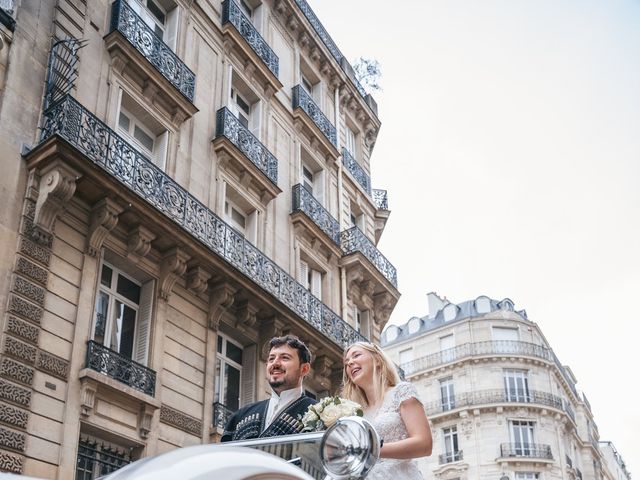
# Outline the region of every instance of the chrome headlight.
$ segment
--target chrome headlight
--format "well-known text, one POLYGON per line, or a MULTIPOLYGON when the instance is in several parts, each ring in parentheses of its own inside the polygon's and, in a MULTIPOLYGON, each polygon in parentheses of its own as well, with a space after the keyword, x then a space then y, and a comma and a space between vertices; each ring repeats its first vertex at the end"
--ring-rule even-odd
POLYGON ((357 478, 363 478, 375 464, 379 457, 380 445, 379 437, 373 426, 366 419, 354 416, 341 418, 325 432, 320 445, 320 456, 323 468, 328 475, 337 480, 357 478))

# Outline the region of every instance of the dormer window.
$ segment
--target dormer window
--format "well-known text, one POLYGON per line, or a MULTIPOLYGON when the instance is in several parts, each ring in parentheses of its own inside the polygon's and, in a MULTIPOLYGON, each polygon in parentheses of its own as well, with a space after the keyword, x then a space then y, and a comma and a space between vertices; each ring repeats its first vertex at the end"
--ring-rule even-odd
POLYGON ((457 314, 458 308, 456 305, 452 304, 448 304, 448 305, 444 307, 443 312, 444 320, 446 321, 450 321, 454 320, 457 314))
POLYGON ((514 305, 512 301, 510 299, 506 298, 501 301, 498 305, 502 310, 513 311, 514 309, 514 305))
POLYGON ((484 296, 479 296, 475 301, 475 305, 477 312, 482 314, 491 312, 491 307, 490 300, 488 297, 484 296))
POLYGON ((386 340, 387 342, 391 342, 393 341, 398 337, 399 333, 399 328, 396 326, 392 326, 387 329, 385 334, 386 340))
POLYGON ((409 334, 413 334, 417 332, 420 328, 422 323, 420 319, 416 317, 413 317, 408 323, 408 332, 409 334))

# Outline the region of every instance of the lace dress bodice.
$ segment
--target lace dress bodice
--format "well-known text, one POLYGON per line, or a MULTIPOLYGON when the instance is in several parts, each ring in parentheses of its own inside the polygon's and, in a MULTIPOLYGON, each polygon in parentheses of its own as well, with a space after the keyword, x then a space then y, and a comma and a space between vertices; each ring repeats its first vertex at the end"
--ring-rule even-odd
MULTIPOLYGON (((401 382, 386 393, 378 410, 373 412, 365 411, 364 417, 372 423, 381 438, 386 444, 408 438, 406 427, 400 415, 400 406, 402 402, 411 398, 418 398, 415 386, 407 382, 401 382)), ((369 474, 366 480, 388 480, 392 479, 413 480, 422 480, 423 478, 416 465, 412 460, 387 459, 380 459, 369 474)))

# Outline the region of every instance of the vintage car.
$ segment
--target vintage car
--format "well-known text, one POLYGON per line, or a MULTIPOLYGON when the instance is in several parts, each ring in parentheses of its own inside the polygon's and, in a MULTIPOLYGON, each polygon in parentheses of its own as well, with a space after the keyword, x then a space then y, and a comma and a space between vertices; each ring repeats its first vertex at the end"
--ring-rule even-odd
MULTIPOLYGON (((98 480, 324 480, 352 480, 365 478, 378 459, 380 444, 378 434, 368 421, 360 417, 344 417, 324 432, 314 432, 278 437, 185 447, 138 460, 98 480)), ((21 480, 29 477, 0 474, 0 478, 21 480)))

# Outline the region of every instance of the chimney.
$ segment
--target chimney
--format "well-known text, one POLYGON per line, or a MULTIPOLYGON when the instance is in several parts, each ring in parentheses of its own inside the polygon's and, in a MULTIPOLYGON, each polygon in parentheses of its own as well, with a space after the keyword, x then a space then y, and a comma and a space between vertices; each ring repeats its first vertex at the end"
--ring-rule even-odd
POLYGON ((435 292, 431 292, 427 294, 428 302, 428 318, 431 319, 435 317, 438 312, 443 308, 446 303, 446 299, 440 298, 435 292))

